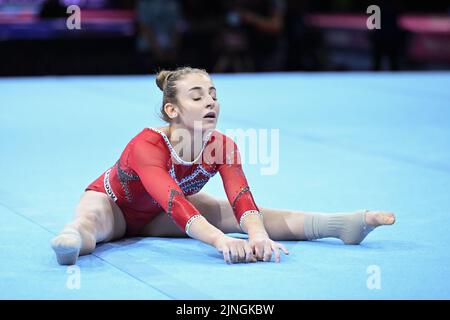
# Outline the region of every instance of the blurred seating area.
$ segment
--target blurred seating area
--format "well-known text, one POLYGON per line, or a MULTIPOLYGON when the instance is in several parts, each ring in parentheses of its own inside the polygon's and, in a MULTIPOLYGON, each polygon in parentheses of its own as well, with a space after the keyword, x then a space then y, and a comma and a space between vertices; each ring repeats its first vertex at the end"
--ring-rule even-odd
POLYGON ((361 70, 450 70, 450 6, 448 1, 388 0, 384 1, 354 0, 172 0, 0 0, 0 76, 67 75, 94 74, 150 74, 160 69, 186 65, 204 68, 211 72, 331 71, 361 70), (368 30, 366 23, 368 18, 367 7, 376 4, 381 10, 381 30, 368 30), (71 4, 80 7, 80 29, 68 29, 66 20, 72 15, 66 11, 71 4))

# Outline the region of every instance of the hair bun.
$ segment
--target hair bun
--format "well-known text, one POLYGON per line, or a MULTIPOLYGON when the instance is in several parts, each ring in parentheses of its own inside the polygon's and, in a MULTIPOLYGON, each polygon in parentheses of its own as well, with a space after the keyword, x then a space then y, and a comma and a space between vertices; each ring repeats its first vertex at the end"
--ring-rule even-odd
POLYGON ((159 72, 156 77, 156 83, 160 90, 163 92, 167 82, 167 78, 172 74, 172 71, 163 70, 159 72))

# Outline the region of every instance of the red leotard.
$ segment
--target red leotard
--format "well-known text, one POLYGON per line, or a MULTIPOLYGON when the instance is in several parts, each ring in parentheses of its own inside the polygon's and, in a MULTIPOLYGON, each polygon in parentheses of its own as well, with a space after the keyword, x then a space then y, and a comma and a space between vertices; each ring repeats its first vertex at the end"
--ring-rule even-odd
POLYGON ((202 151, 197 161, 189 162, 183 161, 175 151, 166 135, 157 129, 145 128, 127 144, 118 161, 85 189, 98 191, 108 194, 122 210, 127 226, 127 235, 138 235, 141 229, 159 213, 165 211, 177 225, 188 233, 190 224, 200 215, 199 211, 184 197, 199 192, 209 179, 219 172, 221 176, 226 194, 238 222, 245 213, 254 210, 259 211, 254 201, 241 166, 238 149, 233 140, 216 130, 212 131, 204 140, 202 151))

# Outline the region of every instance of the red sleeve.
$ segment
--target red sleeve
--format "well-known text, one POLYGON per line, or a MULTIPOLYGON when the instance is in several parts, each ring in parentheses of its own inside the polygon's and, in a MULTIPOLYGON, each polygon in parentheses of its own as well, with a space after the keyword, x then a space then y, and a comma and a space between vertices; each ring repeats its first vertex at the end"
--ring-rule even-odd
POLYGON ((199 211, 186 199, 182 191, 167 171, 166 165, 169 160, 170 155, 160 141, 153 141, 150 139, 137 140, 130 153, 129 160, 130 167, 138 174, 144 187, 149 194, 169 215, 174 220, 177 225, 188 233, 188 230, 191 222, 200 215, 199 211))
POLYGON ((234 214, 240 224, 241 224, 241 219, 244 215, 255 211, 259 212, 257 205, 256 205, 249 187, 246 178, 242 169, 240 156, 238 148, 232 139, 222 134, 221 140, 221 144, 223 148, 223 152, 221 152, 220 164, 218 164, 218 170, 221 176, 226 194, 230 204, 231 204, 234 214))

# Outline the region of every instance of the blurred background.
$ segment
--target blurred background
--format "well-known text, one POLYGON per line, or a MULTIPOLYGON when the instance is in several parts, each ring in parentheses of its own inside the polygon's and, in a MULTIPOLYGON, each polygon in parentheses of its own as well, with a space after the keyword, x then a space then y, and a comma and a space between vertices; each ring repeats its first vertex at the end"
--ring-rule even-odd
POLYGON ((0 76, 124 74, 151 74, 160 69, 186 65, 203 68, 214 73, 291 71, 402 70, 450 70, 450 2, 437 0, 430 1, 322 0, 123 0, 0 0, 0 76), (381 8, 381 30, 369 30, 365 24, 368 18, 367 7, 375 4, 381 8), (69 29, 65 23, 71 14, 66 11, 71 4, 81 8, 81 29, 69 29))

